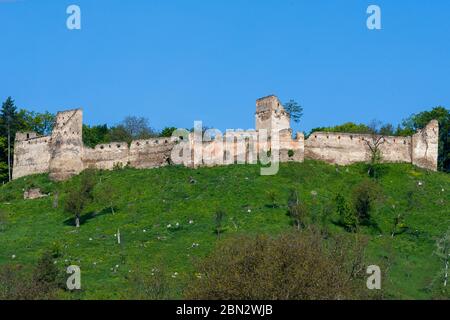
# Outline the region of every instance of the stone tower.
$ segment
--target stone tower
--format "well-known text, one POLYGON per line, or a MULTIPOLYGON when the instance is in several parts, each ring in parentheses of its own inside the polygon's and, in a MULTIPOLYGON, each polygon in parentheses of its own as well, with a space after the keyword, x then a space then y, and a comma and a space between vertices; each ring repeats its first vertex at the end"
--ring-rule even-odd
POLYGON ((266 129, 269 135, 274 131, 290 130, 290 117, 283 107, 281 103, 277 97, 273 95, 256 100, 256 130, 266 129))
POLYGON ((65 180, 76 174, 80 173, 83 169, 82 154, 83 150, 82 133, 82 110, 79 109, 60 112, 56 116, 56 122, 51 136, 50 149, 51 150, 49 168, 50 178, 57 181, 65 180))

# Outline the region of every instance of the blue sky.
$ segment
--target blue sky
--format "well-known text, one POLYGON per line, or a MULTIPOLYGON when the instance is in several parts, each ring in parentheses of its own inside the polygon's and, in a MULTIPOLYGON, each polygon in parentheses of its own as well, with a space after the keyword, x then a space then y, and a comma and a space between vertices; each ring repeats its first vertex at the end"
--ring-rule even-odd
POLYGON ((192 127, 194 120, 203 120, 206 125, 221 128, 254 128, 255 99, 274 93, 284 102, 292 98, 300 102, 305 108, 305 115, 296 129, 307 131, 314 127, 337 124, 347 121, 368 122, 373 119, 396 123, 411 114, 437 105, 450 106, 450 1, 362 0, 137 0, 122 1, 118 0, 0 0, 0 100, 12 95, 20 107, 38 111, 52 111, 83 107, 85 114, 85 122, 91 124, 115 124, 127 115, 146 116, 154 128, 160 129, 165 126, 192 127), (366 10, 369 4, 378 4, 382 11, 382 31, 371 31, 366 28, 366 10), (82 30, 69 31, 66 27, 66 7, 71 4, 80 5, 82 14, 82 30))

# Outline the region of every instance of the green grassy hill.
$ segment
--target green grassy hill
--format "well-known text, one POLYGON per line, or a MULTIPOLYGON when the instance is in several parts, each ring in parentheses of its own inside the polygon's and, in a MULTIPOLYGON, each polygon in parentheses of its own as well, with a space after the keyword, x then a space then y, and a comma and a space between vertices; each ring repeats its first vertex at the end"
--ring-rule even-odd
MULTIPOLYGON (((33 266, 43 251, 58 248, 62 254, 55 262, 62 270, 70 264, 80 265, 82 272, 82 292, 74 294, 62 293, 65 298, 99 299, 126 298, 130 275, 154 268, 160 268, 169 275, 173 283, 171 298, 181 298, 184 284, 195 272, 193 264, 196 259, 204 256, 213 249, 217 242, 238 233, 253 234, 265 233, 278 234, 293 228, 290 219, 286 214, 286 204, 291 188, 298 189, 301 199, 307 203, 309 210, 308 223, 318 225, 334 233, 347 232, 335 222, 338 218, 333 204, 337 191, 349 196, 353 187, 367 176, 363 165, 337 167, 317 162, 307 161, 303 163, 282 164, 279 173, 274 176, 260 176, 259 167, 249 165, 193 169, 174 167, 146 170, 127 169, 97 173, 96 199, 85 211, 80 229, 75 228, 71 219, 63 210, 65 193, 79 183, 79 176, 63 183, 52 183, 45 175, 22 178, 0 188, 0 265, 15 263, 33 266), (36 200, 23 200, 23 190, 32 186, 40 187, 45 193, 59 193, 58 208, 53 208, 54 196, 36 200), (226 211, 226 231, 219 241, 213 231, 215 210, 219 207, 226 211), (278 206, 272 206, 267 191, 275 191, 278 206), (107 208, 110 200, 114 203, 114 214, 107 208), (115 235, 120 228, 121 244, 117 243, 115 235)), ((372 214, 374 226, 361 228, 360 232, 368 237, 367 263, 379 265, 388 270, 388 276, 382 279, 386 298, 415 299, 434 298, 433 286, 440 281, 439 275, 444 265, 434 253, 437 239, 443 237, 450 225, 450 174, 430 173, 406 164, 386 165, 384 174, 378 181, 382 191, 372 214), (405 214, 407 228, 404 233, 391 237, 393 219, 399 213, 405 214)))

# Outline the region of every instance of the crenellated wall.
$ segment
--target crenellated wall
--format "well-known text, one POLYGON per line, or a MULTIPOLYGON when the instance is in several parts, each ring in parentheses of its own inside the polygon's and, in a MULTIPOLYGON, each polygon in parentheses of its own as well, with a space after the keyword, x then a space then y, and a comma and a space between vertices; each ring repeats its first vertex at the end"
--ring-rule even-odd
MULTIPOLYGON (((269 151, 274 152, 278 148, 280 162, 303 162, 305 158, 320 160, 333 164, 346 165, 358 162, 370 161, 371 154, 369 148, 370 140, 378 137, 366 134, 315 132, 306 141, 303 133, 298 133, 292 139, 292 130, 289 124, 290 118, 276 96, 269 96, 256 101, 256 131, 229 131, 224 137, 219 135, 210 141, 195 142, 194 135, 189 134, 189 141, 182 141, 178 138, 160 138, 133 141, 129 146, 125 141, 98 145, 94 148, 83 146, 82 135, 83 112, 79 109, 66 111, 57 113, 55 126, 51 136, 40 137, 34 132, 17 133, 15 144, 13 179, 29 175, 48 172, 53 180, 64 180, 90 167, 101 169, 110 170, 117 166, 130 166, 136 168, 152 168, 164 166, 172 163, 171 155, 174 148, 188 145, 188 157, 184 165, 193 167, 237 163, 256 163, 262 153, 269 151), (279 146, 272 143, 278 140, 279 146)), ((437 170, 439 124, 432 120, 425 128, 411 137, 380 137, 380 149, 383 161, 412 163, 419 167, 431 170, 437 170)))
MULTIPOLYGON (((305 141, 305 158, 310 159, 321 160, 329 163, 341 165, 346 165, 358 162, 365 162, 370 160, 371 154, 369 144, 373 144, 373 136, 369 134, 353 134, 343 133, 321 132, 315 132, 305 141)), ((387 137, 380 138, 380 151, 382 155, 382 160, 386 162, 411 162, 411 137, 387 137)))

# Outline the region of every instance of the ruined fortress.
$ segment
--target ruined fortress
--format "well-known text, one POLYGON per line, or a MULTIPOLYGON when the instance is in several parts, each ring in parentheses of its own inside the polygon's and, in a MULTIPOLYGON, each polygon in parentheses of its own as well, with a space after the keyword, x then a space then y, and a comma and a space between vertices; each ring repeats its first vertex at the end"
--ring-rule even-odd
MULTIPOLYGON (((33 174, 48 173, 53 180, 61 181, 79 173, 87 168, 112 169, 117 166, 128 166, 136 168, 152 168, 164 166, 172 163, 173 149, 182 144, 189 145, 189 160, 183 163, 188 166, 220 164, 224 165, 238 162, 257 163, 260 150, 270 150, 271 137, 277 136, 279 141, 278 152, 280 162, 302 162, 306 159, 320 160, 333 164, 343 165, 369 161, 371 157, 370 142, 375 136, 368 134, 362 134, 315 132, 306 140, 303 133, 297 132, 294 139, 290 123, 290 117, 276 96, 269 96, 256 100, 256 131, 234 131, 216 136, 209 141, 195 142, 194 134, 190 133, 184 141, 182 137, 160 138, 133 141, 129 146, 127 142, 115 142, 98 145, 94 148, 84 146, 82 136, 82 125, 83 115, 81 109, 59 112, 56 117, 56 122, 51 136, 39 136, 33 132, 17 133, 15 140, 15 145, 13 175, 14 179, 33 174), (258 133, 263 131, 268 132, 268 142, 259 140, 258 133), (244 137, 245 145, 237 143, 239 137, 244 137), (194 161, 199 153, 199 162, 194 161), (226 139, 227 143, 218 143, 226 139)), ((425 128, 412 136, 407 137, 389 136, 377 137, 383 161, 411 163, 419 167, 437 171, 438 143, 439 129, 438 122, 433 120, 425 128)))

